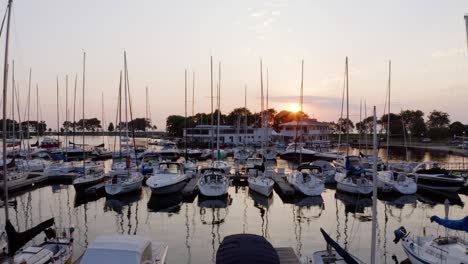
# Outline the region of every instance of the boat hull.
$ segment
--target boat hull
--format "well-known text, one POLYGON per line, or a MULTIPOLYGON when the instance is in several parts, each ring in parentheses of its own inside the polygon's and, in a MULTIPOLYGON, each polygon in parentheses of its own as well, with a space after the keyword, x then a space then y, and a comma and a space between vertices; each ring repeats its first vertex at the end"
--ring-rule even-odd
POLYGON ((291 161, 295 161, 300 162, 298 161, 302 160, 302 162, 308 162, 316 160, 320 158, 316 156, 316 154, 303 153, 301 154, 297 152, 286 152, 288 153, 284 153, 280 154, 280 158, 284 160, 291 161))
POLYGON ((269 181, 261 182, 257 182, 254 177, 249 177, 248 182, 249 186, 249 190, 250 189, 264 196, 269 197, 272 193, 274 185, 274 184, 273 180, 269 181))
POLYGON ((415 177, 415 181, 417 182, 418 188, 424 189, 435 190, 441 190, 446 191, 455 192, 459 190, 464 187, 464 185, 463 181, 449 180, 445 180, 437 179, 433 177, 429 177, 420 175, 415 177))
POLYGON ((151 187, 151 190, 153 194, 169 194, 176 193, 180 192, 186 185, 187 183, 188 182, 184 180, 170 185, 159 187, 151 187))

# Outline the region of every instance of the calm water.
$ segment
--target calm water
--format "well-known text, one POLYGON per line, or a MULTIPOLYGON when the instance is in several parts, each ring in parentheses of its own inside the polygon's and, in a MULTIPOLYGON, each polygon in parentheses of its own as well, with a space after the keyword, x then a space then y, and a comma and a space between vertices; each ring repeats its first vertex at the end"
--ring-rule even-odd
MULTIPOLYGON (((146 187, 139 193, 119 198, 98 197, 87 201, 77 196, 72 185, 48 185, 27 190, 13 197, 18 203, 16 208, 10 208, 10 217, 14 225, 22 231, 50 217, 54 217, 58 226, 76 226, 75 236, 74 259, 78 258, 84 251, 87 245, 98 235, 107 233, 138 234, 166 242, 169 246, 168 263, 207 263, 214 262, 217 249, 224 236, 236 233, 252 233, 265 236, 276 247, 292 247, 299 256, 326 248, 319 230, 320 226, 329 232, 332 237, 364 261, 369 261, 370 252, 371 220, 371 199, 338 193, 332 189, 328 189, 318 198, 297 198, 292 201, 285 202, 275 193, 268 199, 249 192, 248 187, 230 187, 228 199, 218 200, 201 200, 197 197, 185 202, 180 195, 164 196, 152 196, 150 189, 146 187)), ((413 234, 421 234, 423 226, 428 233, 441 234, 445 231, 430 223, 429 218, 433 214, 444 215, 443 202, 445 198, 437 194, 419 193, 413 196, 393 197, 378 197, 378 226, 377 235, 379 263, 394 263, 391 256, 395 255, 400 262, 406 258, 401 246, 393 243, 393 230, 403 225, 413 234)), ((451 200, 450 218, 461 218, 467 215, 464 205, 468 200, 467 194, 455 194, 447 198, 451 200)), ((412 153, 412 159, 416 161, 429 159, 441 161, 462 162, 460 157, 426 153, 412 153)), ((404 153, 390 152, 390 160, 401 159, 404 153)), ((276 166, 289 168, 288 163, 279 160, 276 166)), ((1 222, 5 216, 1 210, 1 222)), ((38 243, 43 238, 37 238, 38 243)))

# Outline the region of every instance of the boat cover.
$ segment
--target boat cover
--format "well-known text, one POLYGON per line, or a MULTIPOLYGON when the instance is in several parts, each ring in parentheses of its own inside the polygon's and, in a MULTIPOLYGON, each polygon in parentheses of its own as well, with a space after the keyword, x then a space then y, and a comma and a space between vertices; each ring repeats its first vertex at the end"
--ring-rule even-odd
POLYGON ((236 234, 234 235, 226 236, 223 240, 218 249, 216 255, 216 264, 236 264, 238 263, 242 264, 251 263, 274 264, 279 264, 280 262, 279 257, 276 251, 268 241, 264 237, 252 234, 236 234))
POLYGON ((336 251, 343 259, 348 264, 358 264, 358 262, 345 250, 336 242, 321 228, 320 229, 320 230, 323 236, 327 243, 328 244, 333 247, 336 251))
POLYGON ((351 160, 348 158, 346 158, 346 163, 345 165, 348 172, 347 174, 350 175, 360 175, 365 172, 364 168, 360 167, 360 166, 358 167, 354 166, 351 164, 351 160))
POLYGON ((435 222, 443 226, 454 230, 458 230, 468 232, 468 216, 464 217, 463 219, 457 220, 453 220, 443 219, 437 216, 433 216, 430 218, 431 222, 435 222))

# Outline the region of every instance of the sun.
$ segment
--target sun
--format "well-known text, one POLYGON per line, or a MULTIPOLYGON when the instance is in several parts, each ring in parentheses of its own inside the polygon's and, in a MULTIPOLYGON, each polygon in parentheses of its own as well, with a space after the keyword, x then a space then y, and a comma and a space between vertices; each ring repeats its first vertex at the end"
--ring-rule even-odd
POLYGON ((299 112, 300 111, 300 107, 299 104, 295 103, 290 103, 288 106, 288 111, 295 113, 299 112))

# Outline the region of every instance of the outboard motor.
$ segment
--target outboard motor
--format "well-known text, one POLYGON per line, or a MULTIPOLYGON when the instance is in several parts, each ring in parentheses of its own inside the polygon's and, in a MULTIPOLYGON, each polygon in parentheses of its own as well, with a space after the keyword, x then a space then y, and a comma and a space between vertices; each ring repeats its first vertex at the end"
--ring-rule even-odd
POLYGON ((405 228, 402 225, 401 227, 394 231, 395 239, 392 241, 396 244, 403 238, 407 236, 407 232, 405 228))

